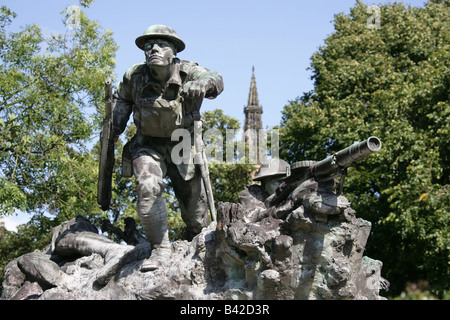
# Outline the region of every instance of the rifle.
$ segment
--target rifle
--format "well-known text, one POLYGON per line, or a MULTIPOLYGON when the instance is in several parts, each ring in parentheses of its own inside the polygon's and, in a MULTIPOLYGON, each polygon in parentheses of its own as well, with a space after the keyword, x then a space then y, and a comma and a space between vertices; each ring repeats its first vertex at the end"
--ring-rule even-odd
POLYGON ((314 178, 317 182, 326 184, 331 182, 334 186, 334 179, 340 176, 338 195, 342 194, 344 181, 347 174, 347 169, 354 164, 362 160, 373 153, 378 152, 381 148, 382 144, 379 138, 372 136, 361 142, 356 142, 350 146, 320 161, 302 161, 294 163, 288 168, 287 176, 277 189, 275 193, 266 200, 268 205, 273 206, 279 204, 287 198, 292 191, 303 182, 309 179, 314 178))
POLYGON ((205 189, 210 210, 211 220, 216 222, 216 212, 214 200, 210 178, 207 160, 204 148, 204 144, 202 138, 202 131, 203 121, 200 115, 200 110, 203 99, 203 97, 194 99, 184 97, 184 93, 182 89, 180 95, 183 97, 185 106, 193 113, 194 127, 194 145, 195 149, 194 160, 194 164, 199 166, 203 184, 205 189))
POLYGON ((205 189, 210 209, 210 213, 211 215, 212 221, 216 221, 216 212, 213 195, 211 184, 209 176, 209 171, 206 156, 204 149, 204 146, 202 138, 202 126, 203 120, 195 120, 194 123, 195 128, 194 130, 195 138, 194 142, 195 148, 194 163, 199 165, 201 174, 205 189))
POLYGON ((101 149, 99 169, 97 202, 105 212, 109 209, 112 193, 112 178, 115 159, 114 156, 114 139, 112 127, 113 123, 113 117, 112 115, 115 104, 112 93, 112 80, 108 77, 105 82, 105 117, 103 121, 103 128, 100 135, 101 149))

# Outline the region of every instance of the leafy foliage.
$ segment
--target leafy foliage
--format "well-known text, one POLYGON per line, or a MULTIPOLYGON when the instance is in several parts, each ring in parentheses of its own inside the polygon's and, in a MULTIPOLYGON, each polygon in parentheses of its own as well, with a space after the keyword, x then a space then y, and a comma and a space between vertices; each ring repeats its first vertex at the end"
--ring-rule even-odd
POLYGON ((449 287, 449 231, 448 226, 450 207, 449 185, 450 135, 449 125, 450 113, 449 95, 450 73, 450 11, 448 1, 431 1, 423 8, 406 7, 397 3, 381 6, 381 28, 368 28, 367 22, 370 16, 367 7, 359 0, 349 15, 341 14, 335 16, 335 32, 325 40, 325 44, 311 57, 311 68, 313 72, 314 89, 284 107, 281 130, 281 156, 291 161, 319 160, 357 141, 362 141, 372 135, 378 136, 383 142, 382 150, 350 169, 344 192, 360 216, 372 222, 372 233, 367 245, 367 254, 384 262, 385 277, 391 282, 391 294, 399 294, 407 282, 427 279, 433 292, 442 295, 449 287))
MULTIPOLYGON (((102 100, 104 79, 112 72, 114 64, 114 53, 117 48, 109 31, 102 33, 97 23, 89 20, 81 13, 81 29, 62 35, 53 35, 45 40, 38 25, 28 26, 21 32, 8 34, 3 27, 0 35, 0 58, 2 62, 0 69, 0 80, 2 84, 0 95, 0 136, 1 140, 0 155, 1 160, 0 193, 0 214, 10 214, 18 209, 36 214, 46 212, 60 216, 64 219, 73 216, 74 202, 81 212, 89 212, 93 209, 90 204, 93 196, 92 183, 96 175, 96 166, 86 144, 99 126, 99 119, 89 115, 89 106, 96 105, 102 100)), ((3 6, 2 11, 2 20, 8 20, 11 13, 3 6)))
MULTIPOLYGON (((97 22, 90 21, 80 9, 78 29, 67 29, 66 34, 54 34, 45 38, 38 25, 28 25, 18 32, 9 32, 8 29, 16 14, 3 5, 0 14, 0 62, 0 192, 0 216, 15 214, 19 210, 33 216, 28 225, 20 226, 18 233, 5 233, 0 240, 0 248, 2 264, 12 257, 44 247, 52 227, 79 214, 95 216, 102 213, 96 203, 96 186, 98 167, 95 154, 88 149, 92 139, 97 137, 101 125, 102 101, 104 93, 104 79, 113 73, 114 58, 117 47, 110 31, 103 31, 97 22)), ((88 6, 91 1, 84 1, 83 6, 88 6)))

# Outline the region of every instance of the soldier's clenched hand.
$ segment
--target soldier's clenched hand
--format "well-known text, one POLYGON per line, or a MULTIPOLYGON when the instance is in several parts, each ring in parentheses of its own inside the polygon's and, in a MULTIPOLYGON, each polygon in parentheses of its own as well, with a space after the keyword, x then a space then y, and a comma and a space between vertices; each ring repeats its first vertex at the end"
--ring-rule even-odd
POLYGON ((183 85, 183 93, 185 97, 192 98, 201 98, 205 97, 206 94, 209 89, 209 84, 201 81, 190 81, 183 85))

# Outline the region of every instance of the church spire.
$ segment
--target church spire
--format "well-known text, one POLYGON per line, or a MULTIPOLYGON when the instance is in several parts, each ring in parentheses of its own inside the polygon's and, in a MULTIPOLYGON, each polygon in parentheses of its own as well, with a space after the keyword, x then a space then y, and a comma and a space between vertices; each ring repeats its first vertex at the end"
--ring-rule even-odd
POLYGON ((254 65, 252 68, 252 74, 251 83, 248 101, 248 106, 258 106, 259 108, 259 103, 256 85, 255 75, 254 71, 255 71, 254 65))
POLYGON ((255 130, 259 130, 263 128, 262 125, 261 114, 263 113, 262 106, 259 105, 259 101, 257 91, 255 76, 255 69, 253 65, 252 71, 252 75, 249 94, 248 103, 246 107, 244 107, 245 120, 244 125, 244 131, 250 129, 255 130))
POLYGON ((249 94, 248 103, 246 107, 244 107, 244 112, 245 116, 244 125, 243 141, 245 141, 249 146, 250 158, 255 160, 259 159, 259 155, 257 151, 258 141, 258 136, 261 129, 263 129, 261 114, 263 113, 262 107, 259 105, 259 101, 257 91, 255 76, 255 70, 253 65, 252 71, 252 75, 249 94))

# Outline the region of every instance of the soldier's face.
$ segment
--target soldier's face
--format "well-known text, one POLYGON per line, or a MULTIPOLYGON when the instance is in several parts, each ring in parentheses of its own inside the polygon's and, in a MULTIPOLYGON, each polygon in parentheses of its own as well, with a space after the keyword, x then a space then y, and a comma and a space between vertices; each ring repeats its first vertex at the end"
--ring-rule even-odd
POLYGON ((157 39, 153 39, 147 41, 144 46, 144 50, 146 59, 146 62, 149 67, 156 66, 166 66, 172 64, 173 60, 175 57, 175 49, 173 45, 169 42, 164 40, 157 39))
POLYGON ((262 184, 264 188, 269 195, 273 194, 276 190, 281 182, 282 177, 278 176, 274 176, 276 177, 268 178, 264 179, 263 183, 262 184))

